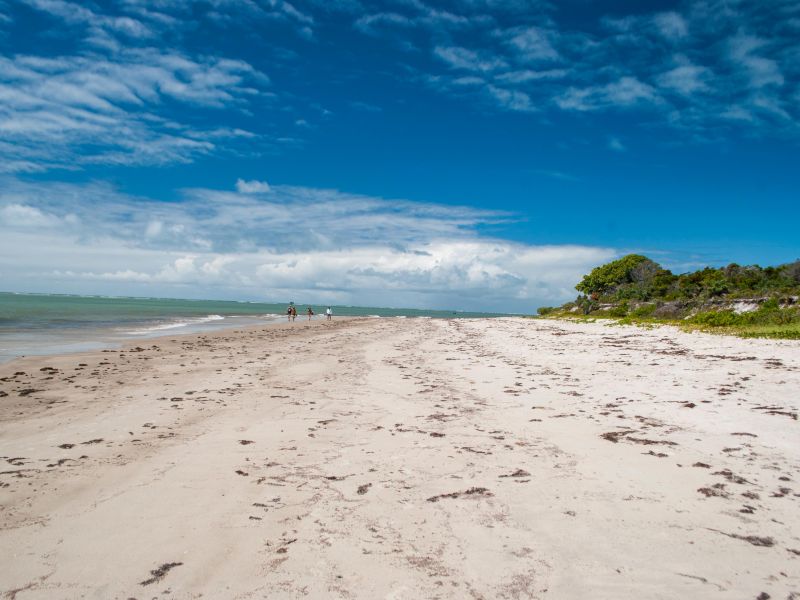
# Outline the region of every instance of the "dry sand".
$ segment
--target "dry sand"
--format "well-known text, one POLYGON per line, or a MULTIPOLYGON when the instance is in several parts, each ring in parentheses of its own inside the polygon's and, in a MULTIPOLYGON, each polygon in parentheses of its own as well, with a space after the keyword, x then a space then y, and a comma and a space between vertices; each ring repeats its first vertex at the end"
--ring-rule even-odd
POLYGON ((0 367, 0 594, 7 598, 343 598, 800 599, 800 344, 684 334, 669 328, 645 329, 522 319, 479 320, 363 319, 151 340, 134 348, 54 358, 23 359, 0 367))

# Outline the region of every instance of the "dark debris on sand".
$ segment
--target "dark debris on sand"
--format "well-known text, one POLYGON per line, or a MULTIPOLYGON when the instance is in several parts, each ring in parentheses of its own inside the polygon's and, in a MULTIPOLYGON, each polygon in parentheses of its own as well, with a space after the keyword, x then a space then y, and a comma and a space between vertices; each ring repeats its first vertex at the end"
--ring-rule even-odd
POLYGON ((490 497, 494 495, 486 488, 482 487, 473 487, 462 492, 455 492, 433 496, 428 498, 426 501, 435 503, 442 499, 456 499, 462 496, 475 497, 490 497))
POLYGON ((182 562, 173 562, 171 563, 165 563, 156 569, 150 571, 151 576, 152 577, 141 582, 140 585, 145 586, 150 585, 159 581, 164 578, 169 571, 178 566, 184 565, 182 562))

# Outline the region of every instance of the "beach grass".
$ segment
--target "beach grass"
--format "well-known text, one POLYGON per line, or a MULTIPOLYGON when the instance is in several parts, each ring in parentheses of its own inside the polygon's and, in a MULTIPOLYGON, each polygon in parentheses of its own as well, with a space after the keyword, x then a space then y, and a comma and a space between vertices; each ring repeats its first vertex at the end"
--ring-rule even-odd
POLYGON ((800 322, 778 323, 758 323, 738 322, 730 324, 713 324, 691 319, 667 319, 629 315, 622 317, 610 314, 594 313, 587 315, 565 312, 555 312, 539 318, 581 321, 585 322, 601 322, 606 321, 608 325, 634 325, 646 328, 650 328, 662 325, 668 325, 677 327, 686 332, 698 331, 707 333, 745 338, 786 339, 800 339, 800 322))

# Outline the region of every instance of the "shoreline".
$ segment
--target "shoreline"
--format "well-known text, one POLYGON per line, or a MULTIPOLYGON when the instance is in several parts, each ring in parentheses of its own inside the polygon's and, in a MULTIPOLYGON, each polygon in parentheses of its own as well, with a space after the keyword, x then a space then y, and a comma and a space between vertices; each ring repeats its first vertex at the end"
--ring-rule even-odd
POLYGON ((648 330, 537 319, 338 319, 330 322, 257 326, 207 334, 183 334, 99 352, 18 359, 0 366, 0 467, 0 550, 8 558, 0 564, 0 593, 22 600, 45 598, 218 597, 441 597, 662 599, 666 597, 783 598, 800 589, 800 483, 800 449, 797 444, 800 377, 800 343, 687 334, 671 328, 648 330))
MULTIPOLYGON (((86 296, 43 294, 16 294, 0 292, 0 364, 21 355, 48 355, 113 348, 132 340, 169 336, 186 333, 202 333, 226 330, 252 325, 268 325, 286 321, 286 304, 183 299, 86 296)), ((350 317, 407 317, 460 318, 510 316, 496 313, 476 313, 461 311, 410 309, 382 307, 332 306, 335 318, 350 317)), ((308 305, 316 311, 314 321, 324 318, 325 305, 308 305)), ((303 320, 306 312, 301 309, 297 316, 303 320)))
MULTIPOLYGON (((57 351, 13 356, 5 360, 0 357, 0 368, 20 360, 33 359, 39 358, 45 360, 50 357, 64 357, 100 353, 110 350, 122 350, 129 346, 147 343, 157 340, 162 340, 188 336, 193 336, 225 334, 234 331, 248 331, 254 329, 280 327, 299 327, 303 325, 325 323, 325 318, 319 318, 309 321, 304 317, 301 323, 299 316, 295 323, 288 323, 284 320, 279 320, 263 323, 250 323, 242 325, 232 324, 202 331, 169 331, 159 334, 146 334, 108 342, 89 340, 75 343, 97 344, 97 347, 64 352, 57 351)), ((353 319, 368 318, 364 317, 337 316, 333 320, 340 321, 353 319)))

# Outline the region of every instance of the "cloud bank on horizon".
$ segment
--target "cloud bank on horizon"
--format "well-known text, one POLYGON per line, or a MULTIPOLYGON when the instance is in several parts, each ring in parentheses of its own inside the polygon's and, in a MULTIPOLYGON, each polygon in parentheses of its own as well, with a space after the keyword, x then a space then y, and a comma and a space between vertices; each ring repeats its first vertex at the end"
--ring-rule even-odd
MULTIPOLYGON (((352 132, 375 146, 420 147, 435 139, 406 139, 392 128, 393 117, 407 110, 431 131, 447 126, 451 144, 434 148, 422 161, 439 161, 449 153, 455 158, 473 115, 519 116, 544 131, 560 130, 560 149, 592 144, 606 161, 626 160, 655 136, 672 145, 788 142, 795 150, 800 132, 800 3, 795 0, 688 0, 620 11, 613 4, 535 0, 292 0, 124 0, 86 3, 63 0, 0 0, 0 250, 4 289, 274 299, 289 295, 332 302, 525 311, 574 296, 574 284, 586 269, 650 240, 582 239, 567 227, 545 242, 524 230, 545 212, 524 194, 498 187, 491 198, 426 202, 390 199, 395 193, 356 194, 315 174, 357 155, 348 142, 352 132), (424 103, 462 110, 459 124, 425 123, 424 103), (361 124, 368 119, 396 137, 370 139, 361 124), (296 164, 286 179, 271 165, 296 164), (321 157, 315 147, 334 148, 321 157)), ((525 171, 554 187, 587 183, 570 165, 532 164, 525 171)), ((432 169, 413 191, 416 200, 435 198, 444 185, 432 169)), ((491 164, 486 177, 501 183, 517 176, 491 164)), ((474 198, 467 182, 454 181, 452 197, 474 198)), ((509 128, 505 145, 514 149, 529 141, 509 128)), ((388 168, 413 171, 420 161, 396 159, 388 168)), ((576 212, 593 206, 589 197, 569 199, 576 212)), ((350 170, 352 180, 371 177, 357 162, 350 170)), ((541 204, 563 201, 552 193, 541 204)), ((654 182, 642 182, 642 196, 654 182)))
POLYGON ((613 249, 573 245, 533 246, 475 235, 476 227, 509 219, 503 212, 356 196, 328 190, 267 185, 263 182, 239 182, 237 192, 202 189, 185 189, 181 201, 166 203, 128 196, 104 184, 78 186, 59 184, 20 185, 6 181, 5 192, 0 192, 0 267, 7 278, 29 291, 51 291, 54 281, 62 291, 77 292, 90 288, 97 293, 138 294, 155 289, 179 297, 214 298, 263 298, 280 302, 289 297, 341 304, 440 307, 531 312, 533 303, 574 295, 571 288, 586 268, 615 256, 613 249), (313 223, 298 228, 298 216, 313 206, 313 223))

